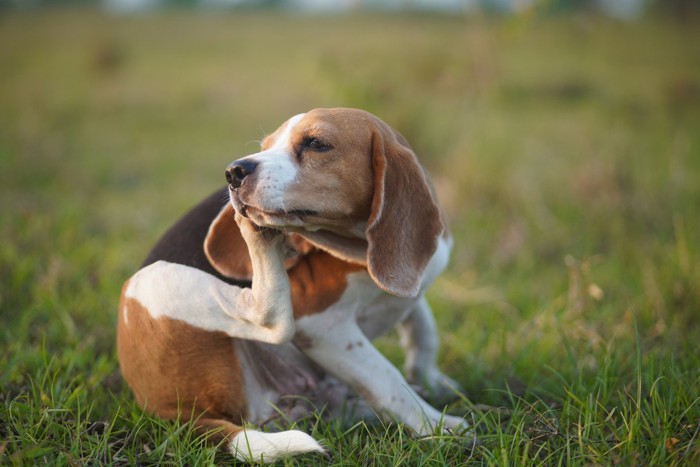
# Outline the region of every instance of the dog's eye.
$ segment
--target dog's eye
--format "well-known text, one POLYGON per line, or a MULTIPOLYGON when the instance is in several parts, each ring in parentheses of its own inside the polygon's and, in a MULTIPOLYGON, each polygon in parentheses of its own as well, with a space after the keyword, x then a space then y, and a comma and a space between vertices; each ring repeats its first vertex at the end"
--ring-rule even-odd
POLYGON ((304 148, 306 148, 316 152, 324 152, 333 149, 331 145, 319 138, 314 137, 310 137, 305 139, 303 144, 304 148))

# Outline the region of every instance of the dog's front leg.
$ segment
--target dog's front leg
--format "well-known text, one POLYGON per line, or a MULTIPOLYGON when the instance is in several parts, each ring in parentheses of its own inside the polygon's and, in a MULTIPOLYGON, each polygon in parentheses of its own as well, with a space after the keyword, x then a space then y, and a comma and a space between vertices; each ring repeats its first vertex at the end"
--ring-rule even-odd
POLYGON ((397 369, 376 349, 357 324, 352 313, 334 313, 333 311, 302 318, 297 323, 297 337, 304 340, 303 351, 327 371, 351 386, 376 411, 403 423, 420 436, 431 434, 441 427, 452 429, 465 429, 468 425, 463 419, 441 413, 424 401, 412 388, 397 369))
POLYGON ((251 311, 250 320, 266 328, 274 328, 274 333, 276 337, 273 342, 280 343, 288 342, 294 336, 295 328, 291 299, 289 278, 283 263, 288 249, 285 236, 281 231, 258 227, 249 220, 236 213, 235 217, 243 237, 248 247, 251 260, 253 274, 253 280, 249 295, 244 292, 239 298, 232 303, 226 301, 231 296, 221 295, 222 305, 225 310, 233 309, 237 311, 241 307, 251 311))
MULTIPOLYGON (((285 253, 285 238, 279 231, 260 230, 246 219, 237 218, 241 232, 249 248, 254 278, 252 288, 242 288, 228 284, 198 269, 178 264, 160 261, 143 268, 128 281, 125 292, 125 298, 136 300, 145 307, 153 318, 167 317, 185 322, 198 328, 224 332, 230 336, 278 344, 290 341, 295 331, 295 326, 290 296, 289 280, 283 264, 285 253)), ((125 322, 128 326, 129 301, 124 306, 125 322)))
POLYGON ((459 384, 441 372, 437 366, 437 354, 439 346, 439 340, 435 321, 430 306, 425 297, 421 297, 415 304, 407 316, 397 326, 401 344, 405 352, 405 362, 404 369, 406 378, 410 383, 418 385, 426 391, 426 395, 430 400, 445 401, 461 390, 459 384))

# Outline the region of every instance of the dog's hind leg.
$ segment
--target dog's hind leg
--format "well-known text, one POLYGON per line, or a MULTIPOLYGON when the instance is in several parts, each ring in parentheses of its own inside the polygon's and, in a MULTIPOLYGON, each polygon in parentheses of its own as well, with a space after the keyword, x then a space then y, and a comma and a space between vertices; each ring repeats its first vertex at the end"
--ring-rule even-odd
POLYGON ((129 325, 128 305, 138 302, 137 306, 145 308, 153 319, 164 317, 184 322, 192 326, 210 331, 221 331, 229 336, 277 344, 281 344, 290 341, 294 335, 295 325, 290 295, 290 283, 283 264, 285 253, 284 236, 278 232, 257 232, 249 223, 242 223, 241 231, 250 249, 254 280, 251 288, 243 288, 228 284, 201 270, 185 265, 163 261, 158 261, 145 267, 138 272, 125 284, 122 311, 125 327, 129 325))
POLYGON ((406 357, 404 369, 407 381, 412 384, 417 386, 421 395, 436 403, 440 403, 455 399, 462 390, 459 384, 441 372, 437 366, 437 356, 439 341, 436 325, 430 306, 424 296, 415 303, 412 310, 397 326, 401 344, 405 352, 406 357))

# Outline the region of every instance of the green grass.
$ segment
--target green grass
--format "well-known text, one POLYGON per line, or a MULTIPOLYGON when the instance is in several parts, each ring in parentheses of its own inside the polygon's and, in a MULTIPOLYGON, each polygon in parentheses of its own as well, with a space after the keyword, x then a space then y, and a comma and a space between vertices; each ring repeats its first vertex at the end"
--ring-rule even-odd
MULTIPOLYGON (((189 427, 144 416, 119 376, 113 344, 119 289, 164 229, 195 202, 223 183, 223 168, 232 160, 255 150, 257 141, 291 115, 317 106, 355 106, 372 111, 405 134, 434 175, 456 242, 450 267, 429 293, 442 334, 441 367, 467 389, 467 398, 448 407, 450 413, 471 413, 484 444, 471 452, 461 440, 416 441, 397 426, 344 426, 311 418, 299 426, 328 445, 334 465, 593 464, 697 465, 700 461, 700 58, 698 18, 675 22, 662 18, 626 24, 589 16, 502 19, 405 16, 312 17, 247 14, 210 15, 179 12, 111 19, 92 12, 56 11, 0 16, 0 464, 231 464, 234 459, 201 443, 189 427), (504 407, 510 412, 472 410, 472 403, 504 407)), ((377 344, 398 365, 402 354, 391 335, 377 344)), ((305 455, 284 464, 305 465, 323 459, 305 455)))

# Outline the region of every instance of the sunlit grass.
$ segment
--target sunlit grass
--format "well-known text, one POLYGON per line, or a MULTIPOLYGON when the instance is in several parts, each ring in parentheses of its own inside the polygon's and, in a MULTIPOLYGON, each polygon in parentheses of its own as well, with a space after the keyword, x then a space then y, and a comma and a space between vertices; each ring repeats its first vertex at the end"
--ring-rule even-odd
MULTIPOLYGON (((222 168, 235 158, 254 151, 260 138, 293 114, 318 106, 353 106, 370 110, 404 133, 433 174, 456 241, 451 266, 429 292, 442 337, 441 366, 467 389, 466 398, 447 407, 450 413, 467 413, 476 424, 483 445, 471 451, 467 439, 413 440, 400 426, 347 426, 311 417, 298 426, 323 442, 336 465, 603 464, 696 465, 700 460, 700 326, 700 62, 696 48, 700 35, 695 19, 677 23, 662 18, 628 25, 589 16, 508 19, 372 16, 311 17, 241 13, 220 15, 175 13, 109 19, 92 12, 58 12, 3 16, 0 27, 0 462, 14 464, 228 464, 234 459, 203 444, 189 427, 144 416, 120 379, 113 345, 119 289, 163 230, 184 211, 223 182, 222 168), (482 410, 483 403, 503 409, 482 410)), ((391 335, 377 344, 399 366, 402 354, 391 335)), ((303 456, 283 464, 326 463, 321 457, 303 456)))

